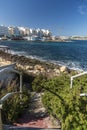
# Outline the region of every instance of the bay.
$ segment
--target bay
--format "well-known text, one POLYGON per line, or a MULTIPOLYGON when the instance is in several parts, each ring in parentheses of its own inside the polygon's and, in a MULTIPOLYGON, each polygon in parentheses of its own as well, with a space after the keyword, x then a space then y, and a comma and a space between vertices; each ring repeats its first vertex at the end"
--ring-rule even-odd
POLYGON ((74 69, 78 70, 76 69, 85 70, 86 72, 87 68, 87 41, 83 40, 85 41, 77 40, 79 41, 62 42, 37 42, 21 41, 2 41, 1 40, 0 45, 4 45, 9 47, 11 48, 11 52, 14 54, 23 55, 33 59, 38 59, 44 61, 46 61, 61 65, 64 65, 72 69, 74 69))

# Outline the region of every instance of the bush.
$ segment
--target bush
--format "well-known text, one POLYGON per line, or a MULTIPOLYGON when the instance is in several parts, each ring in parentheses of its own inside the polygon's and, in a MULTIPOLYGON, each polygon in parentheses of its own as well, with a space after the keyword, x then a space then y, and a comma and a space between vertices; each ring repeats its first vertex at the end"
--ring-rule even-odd
POLYGON ((22 99, 21 100, 19 95, 16 95, 12 97, 5 101, 3 105, 3 109, 2 114, 3 112, 2 116, 3 114, 3 122, 6 123, 11 123, 17 120, 18 118, 19 117, 20 117, 24 110, 28 107, 29 107, 29 96, 27 95, 22 95, 22 99))
MULTIPOLYGON (((2 114, 2 118, 4 123, 11 123, 15 122, 18 118, 19 117, 20 117, 24 110, 29 107, 30 92, 29 89, 28 89, 25 87, 23 87, 23 92, 22 96, 21 94, 22 98, 20 98, 20 94, 16 94, 6 100, 3 104, 2 114)), ((10 92, 14 92, 18 90, 19 92, 19 89, 16 81, 12 81, 11 84, 9 81, 9 85, 8 83, 7 87, 3 88, 0 93, 0 98, 4 96, 5 95, 10 92)))
POLYGON ((32 83, 32 87, 33 91, 39 92, 43 91, 44 87, 44 85, 47 79, 41 75, 37 75, 39 76, 36 76, 32 83))
POLYGON ((60 119, 62 128, 62 130, 86 130, 87 126, 87 108, 86 110, 87 102, 87 98, 85 97, 80 97, 80 93, 83 92, 87 92, 87 75, 76 79, 74 82, 73 88, 71 91, 70 86, 70 77, 67 75, 63 75, 56 78, 50 79, 49 81, 45 82, 44 88, 45 90, 45 92, 43 96, 43 101, 44 105, 50 114, 55 116, 58 119, 60 119))

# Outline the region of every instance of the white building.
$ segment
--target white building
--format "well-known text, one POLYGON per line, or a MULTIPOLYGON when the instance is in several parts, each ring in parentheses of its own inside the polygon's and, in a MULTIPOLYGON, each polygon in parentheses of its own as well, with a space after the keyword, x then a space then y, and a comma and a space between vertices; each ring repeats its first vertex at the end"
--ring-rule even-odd
POLYGON ((14 35, 20 36, 18 35, 20 35, 20 31, 18 27, 14 27, 14 35))
POLYGON ((49 30, 41 29, 41 30, 43 34, 43 36, 44 36, 48 37, 52 35, 52 34, 49 30))
POLYGON ((49 30, 41 29, 37 28, 39 29, 33 29, 25 27, 19 27, 15 26, 17 27, 12 26, 8 27, 0 25, 0 36, 12 36, 12 35, 16 36, 29 37, 31 37, 28 39, 31 39, 32 36, 34 39, 39 39, 45 37, 50 37, 52 35, 50 31, 49 30))
POLYGON ((28 28, 22 27, 18 27, 21 35, 24 36, 29 36, 30 34, 30 29, 28 28))
POLYGON ((18 27, 8 27, 9 31, 9 35, 13 35, 18 36, 20 35, 20 31, 18 27))
POLYGON ((9 32, 8 27, 1 25, 0 26, 0 36, 5 36, 3 35, 9 36, 9 32))
POLYGON ((18 27, 20 32, 20 35, 24 36, 25 30, 25 28, 23 27, 18 27))

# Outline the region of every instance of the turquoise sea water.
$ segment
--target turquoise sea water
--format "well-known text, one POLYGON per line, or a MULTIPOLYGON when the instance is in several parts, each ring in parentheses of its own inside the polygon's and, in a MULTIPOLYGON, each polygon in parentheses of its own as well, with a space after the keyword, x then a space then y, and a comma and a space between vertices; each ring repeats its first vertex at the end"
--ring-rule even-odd
POLYGON ((74 69, 78 69, 87 70, 87 41, 80 41, 64 42, 36 42, 20 41, 2 41, 1 43, 0 41, 0 45, 2 45, 9 46, 11 49, 13 54, 14 53, 20 55, 25 55, 25 56, 37 59, 44 60, 50 62, 57 63, 55 64, 65 65, 69 67, 70 68, 74 69))

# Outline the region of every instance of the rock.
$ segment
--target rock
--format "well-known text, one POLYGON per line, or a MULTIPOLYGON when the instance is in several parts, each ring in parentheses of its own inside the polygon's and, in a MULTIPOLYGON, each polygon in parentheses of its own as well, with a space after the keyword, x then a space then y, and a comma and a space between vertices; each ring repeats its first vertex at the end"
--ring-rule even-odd
POLYGON ((61 68, 60 66, 60 72, 64 72, 68 70, 66 66, 62 66, 61 68))
POLYGON ((41 68, 41 72, 45 72, 45 69, 43 68, 41 68))
POLYGON ((65 72, 70 73, 71 71, 70 69, 65 66, 60 67, 59 65, 55 65, 51 63, 45 62, 40 61, 38 60, 27 58, 23 56, 14 55, 10 54, 0 51, 0 63, 1 61, 0 65, 2 63, 4 63, 5 66, 5 63, 10 64, 11 61, 11 63, 14 62, 12 63, 16 62, 16 69, 20 70, 21 71, 26 72, 27 74, 31 73, 33 76, 33 74, 35 75, 42 74, 42 75, 47 77, 50 78, 57 76, 59 76, 61 72, 65 72))
POLYGON ((50 73, 53 71, 51 69, 47 69, 47 72, 50 73))
POLYGON ((0 62, 4 61, 2 60, 4 59, 0 58, 0 62))
POLYGON ((15 65, 19 68, 21 68, 21 64, 16 63, 18 64, 15 65))
POLYGON ((35 65, 34 69, 37 70, 41 70, 42 66, 41 68, 41 65, 35 65))
POLYGON ((34 69, 33 66, 29 66, 29 70, 33 70, 34 69))
POLYGON ((40 75, 40 71, 38 70, 34 70, 33 73, 38 75, 39 73, 40 75))
POLYGON ((34 69, 37 70, 41 71, 45 71, 43 67, 40 65, 35 65, 34 69))
POLYGON ((60 74, 60 70, 58 69, 54 69, 55 74, 60 74))
POLYGON ((24 70, 26 68, 24 66, 20 64, 16 64, 16 69, 20 70, 20 69, 24 70))
POLYGON ((28 64, 26 67, 25 65, 26 70, 30 69, 29 68, 28 64))
POLYGON ((34 71, 34 70, 27 70, 28 75, 30 73, 32 73, 33 75, 34 71))
POLYGON ((26 65, 26 67, 25 65, 26 70, 33 70, 33 66, 26 65))

